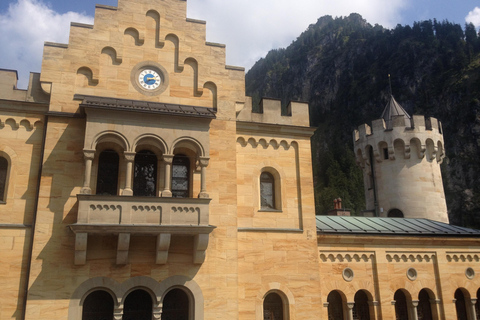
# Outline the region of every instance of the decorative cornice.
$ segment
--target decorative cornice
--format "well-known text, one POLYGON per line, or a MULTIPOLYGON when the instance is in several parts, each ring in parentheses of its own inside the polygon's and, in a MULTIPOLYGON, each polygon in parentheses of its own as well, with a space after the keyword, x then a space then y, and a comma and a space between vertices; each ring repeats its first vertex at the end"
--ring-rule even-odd
POLYGON ((285 140, 269 139, 268 143, 265 138, 261 138, 257 140, 257 138, 251 137, 237 137, 237 143, 238 143, 243 147, 247 146, 249 143, 253 148, 257 148, 260 144, 264 149, 270 148, 268 147, 273 147, 275 150, 280 148, 281 146, 285 150, 289 150, 291 146, 293 146, 296 141, 291 141, 289 142, 285 140))
POLYGON ((388 262, 430 262, 434 260, 435 258, 435 253, 429 252, 390 252, 386 254, 386 258, 388 262))
POLYGON ((479 262, 480 260, 480 253, 471 253, 451 252, 447 252, 447 253, 446 257, 448 262, 479 262))
POLYGON ((362 252, 363 251, 355 252, 349 252, 329 251, 320 251, 320 259, 324 262, 345 262, 343 261, 350 262, 370 262, 374 257, 376 255, 372 252, 366 252, 368 251, 362 252))

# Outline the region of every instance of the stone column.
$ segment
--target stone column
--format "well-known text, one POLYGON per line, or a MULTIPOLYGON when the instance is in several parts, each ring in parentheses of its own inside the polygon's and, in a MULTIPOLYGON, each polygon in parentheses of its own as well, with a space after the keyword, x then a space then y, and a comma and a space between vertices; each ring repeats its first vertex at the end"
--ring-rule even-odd
POLYGON ((414 320, 418 320, 418 315, 417 308, 419 301, 420 300, 412 300, 411 303, 410 311, 411 313, 411 319, 414 320))
POLYGON ((95 150, 90 150, 84 149, 85 168, 84 183, 82 188, 80 192, 82 194, 91 194, 91 185, 90 187, 91 179, 91 175, 92 163, 94 158, 95 152, 95 150))
POLYGON ((469 312, 471 317, 473 320, 477 319, 476 314, 475 306, 477 301, 476 297, 469 300, 471 301, 466 300, 467 305, 469 309, 467 312, 469 312))
POLYGON ((347 320, 353 320, 353 309, 355 305, 355 302, 347 302, 347 320))
POLYGON ((133 165, 135 157, 136 152, 124 152, 125 159, 127 163, 126 164, 126 165, 125 187, 122 193, 122 195, 133 195, 132 184, 133 176, 132 171, 133 173, 133 165))
POLYGON ((114 320, 122 320, 123 316, 123 308, 114 308, 114 320))
POLYGON ((198 198, 209 198, 209 196, 206 189, 206 166, 207 168, 209 162, 209 158, 205 157, 200 157, 199 159, 199 163, 201 170, 201 188, 198 198))
POLYGON ((163 159, 165 164, 165 173, 164 177, 165 181, 164 185, 164 189, 162 193, 162 197, 172 197, 171 186, 171 180, 172 164, 174 155, 163 155, 163 159))

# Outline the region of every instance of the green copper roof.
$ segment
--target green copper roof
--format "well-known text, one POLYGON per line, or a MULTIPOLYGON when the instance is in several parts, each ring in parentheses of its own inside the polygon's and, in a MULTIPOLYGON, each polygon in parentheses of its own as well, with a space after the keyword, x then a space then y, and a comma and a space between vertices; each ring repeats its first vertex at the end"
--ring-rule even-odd
POLYGON ((480 237, 480 230, 465 228, 427 219, 397 218, 364 217, 346 216, 316 216, 317 233, 356 234, 381 235, 391 235, 438 236, 461 236, 480 237))

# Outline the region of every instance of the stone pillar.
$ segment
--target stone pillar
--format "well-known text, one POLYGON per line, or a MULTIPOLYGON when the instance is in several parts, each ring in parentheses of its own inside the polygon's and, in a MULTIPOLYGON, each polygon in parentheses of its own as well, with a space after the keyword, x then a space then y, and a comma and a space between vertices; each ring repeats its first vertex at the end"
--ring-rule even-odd
POLYGON ((471 314, 470 315, 470 316, 472 320, 477 320, 475 307, 477 300, 476 298, 473 298, 469 300, 466 300, 466 303, 469 310, 466 311, 471 314))
POLYGON ((127 163, 126 164, 126 165, 125 187, 122 193, 122 195, 133 195, 132 184, 133 176, 132 171, 133 173, 133 165, 136 153, 132 152, 124 152, 124 155, 127 163))
POLYGON ((355 305, 355 302, 347 302, 347 320, 353 320, 353 309, 355 305))
POLYGON ((171 186, 171 180, 172 164, 174 155, 164 155, 163 158, 165 165, 165 173, 164 177, 165 181, 164 185, 164 189, 162 193, 162 197, 172 197, 171 186))
POLYGON ((91 194, 91 185, 90 187, 91 179, 91 175, 92 163, 94 158, 95 152, 95 150, 90 150, 84 149, 85 168, 84 183, 82 188, 80 192, 82 194, 91 194))
POLYGON ((410 311, 411 313, 411 320, 418 320, 418 314, 417 309, 419 301, 420 300, 412 300, 411 303, 410 311))
POLYGON ((377 301, 368 301, 370 316, 373 319, 377 319, 379 313, 377 309, 379 309, 380 303, 377 301))
POLYGON ((204 157, 200 157, 199 159, 199 163, 201 170, 201 188, 198 198, 209 198, 209 196, 206 189, 206 166, 207 168, 209 162, 209 158, 204 157))
POLYGON ((123 308, 114 308, 114 320, 122 320, 123 316, 123 308))

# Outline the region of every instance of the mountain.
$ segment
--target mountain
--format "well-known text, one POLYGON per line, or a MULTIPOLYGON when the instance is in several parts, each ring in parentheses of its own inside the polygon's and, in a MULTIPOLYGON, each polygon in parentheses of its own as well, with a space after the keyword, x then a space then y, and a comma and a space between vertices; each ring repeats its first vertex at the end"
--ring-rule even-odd
POLYGON ((341 197, 345 206, 352 209, 358 215, 364 207, 362 172, 356 167, 352 148, 352 131, 359 125, 379 118, 390 95, 389 73, 393 95, 409 114, 420 114, 437 118, 442 121, 444 132, 446 159, 442 165, 442 171, 451 224, 480 228, 480 36, 472 24, 462 26, 446 21, 429 20, 415 23, 411 26, 398 25, 391 30, 378 25, 373 26, 356 13, 347 17, 333 18, 329 16, 321 17, 286 48, 273 50, 257 62, 246 75, 247 94, 253 97, 254 106, 259 103, 261 97, 279 97, 285 107, 290 100, 308 101, 310 106, 310 120, 312 125, 318 127, 312 141, 317 214, 322 214, 332 208, 334 198, 341 197))

